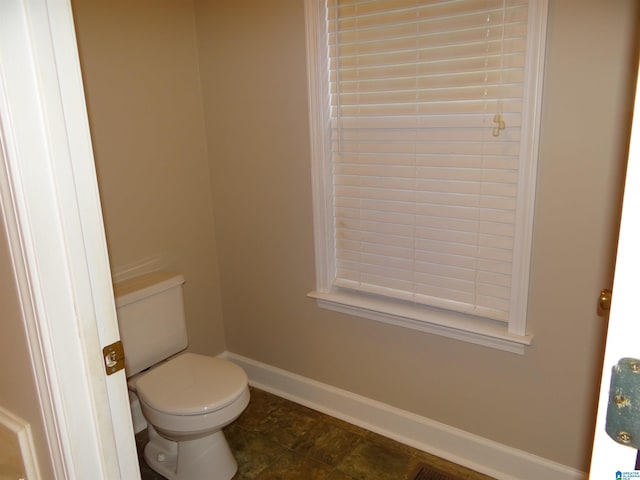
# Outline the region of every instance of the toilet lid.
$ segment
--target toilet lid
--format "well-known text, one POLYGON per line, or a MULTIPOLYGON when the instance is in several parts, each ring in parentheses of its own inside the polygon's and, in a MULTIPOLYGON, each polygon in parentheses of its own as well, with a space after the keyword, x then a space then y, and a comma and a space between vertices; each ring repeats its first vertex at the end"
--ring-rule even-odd
POLYGON ((207 413, 221 409, 234 402, 244 391, 247 387, 247 378, 245 372, 238 366, 228 361, 212 357, 189 353, 185 353, 158 366, 142 376, 136 383, 136 388, 139 398, 151 408, 168 414, 179 415, 197 415, 207 413))

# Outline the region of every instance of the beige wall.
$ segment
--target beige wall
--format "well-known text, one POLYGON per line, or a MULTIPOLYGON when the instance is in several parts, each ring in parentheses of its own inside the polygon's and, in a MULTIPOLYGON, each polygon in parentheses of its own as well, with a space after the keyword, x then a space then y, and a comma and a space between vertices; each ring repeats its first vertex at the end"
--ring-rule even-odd
POLYGON ((113 269, 165 251, 174 267, 183 270, 190 281, 187 299, 190 334, 195 351, 213 352, 228 350, 416 413, 578 469, 587 470, 605 322, 594 314, 597 293, 610 282, 634 70, 637 6, 635 0, 551 0, 539 181, 529 319, 536 343, 520 356, 319 309, 305 294, 314 288, 314 269, 303 2, 299 0, 195 0, 195 5, 181 0, 155 2, 73 0, 113 269))
POLYGON ((595 298, 611 275, 614 236, 628 122, 629 91, 632 80, 636 1, 571 0, 551 1, 538 204, 537 208, 529 323, 536 342, 523 357, 323 310, 304 295, 314 288, 314 269, 306 85, 303 1, 297 0, 266 2, 259 0, 212 1, 196 0, 196 14, 220 266, 227 348, 232 351, 371 398, 580 469, 587 470, 604 321, 595 316, 595 298))
MULTIPOLYGON (((0 336, 0 362, 4 367, 0 369, 0 406, 29 423, 32 432, 38 465, 43 478, 54 478, 53 468, 46 436, 45 425, 41 408, 25 330, 12 264, 3 218, 0 210, 0 286, 0 297, 2 332, 0 336)), ((0 455, 4 461, 8 459, 0 455)))
POLYGON ((187 1, 159 0, 130 1, 126 0, 73 0, 79 48, 112 270, 116 272, 147 259, 159 257, 166 268, 183 272, 186 279, 185 300, 191 350, 212 354, 220 352, 225 346, 220 303, 220 291, 202 105, 192 3, 187 1))

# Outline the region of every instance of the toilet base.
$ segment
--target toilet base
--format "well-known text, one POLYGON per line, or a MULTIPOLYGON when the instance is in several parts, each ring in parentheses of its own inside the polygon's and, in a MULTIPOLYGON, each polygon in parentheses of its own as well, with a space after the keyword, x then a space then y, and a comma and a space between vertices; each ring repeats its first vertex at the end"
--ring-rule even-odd
POLYGON ((177 442, 171 441, 159 435, 150 423, 148 426, 149 442, 146 446, 144 452, 145 459, 150 468, 170 480, 201 480, 205 478, 212 480, 230 480, 235 474, 237 470, 237 463, 221 430, 199 439, 177 442))

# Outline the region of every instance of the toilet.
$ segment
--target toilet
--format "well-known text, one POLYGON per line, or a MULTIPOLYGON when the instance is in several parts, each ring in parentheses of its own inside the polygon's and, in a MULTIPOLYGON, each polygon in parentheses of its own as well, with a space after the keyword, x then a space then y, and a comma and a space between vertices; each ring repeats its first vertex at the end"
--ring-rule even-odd
POLYGON ((177 273, 156 272, 114 284, 119 329, 125 355, 125 366, 136 433, 147 425, 149 441, 144 450, 145 460, 152 469, 170 480, 230 480, 237 470, 237 464, 221 429, 235 420, 249 404, 249 393, 247 377, 243 369, 227 360, 186 352, 188 342, 183 304, 183 276, 177 273))

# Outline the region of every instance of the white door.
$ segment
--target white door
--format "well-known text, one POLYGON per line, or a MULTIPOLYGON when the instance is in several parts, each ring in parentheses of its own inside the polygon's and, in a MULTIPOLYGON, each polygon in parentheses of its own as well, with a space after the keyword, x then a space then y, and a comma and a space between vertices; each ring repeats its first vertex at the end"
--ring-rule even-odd
MULTIPOLYGON (((590 473, 590 478, 594 480, 616 480, 630 478, 640 478, 640 472, 634 472, 638 451, 616 441, 611 436, 617 436, 620 440, 640 445, 640 439, 630 438, 629 432, 622 431, 609 435, 605 429, 613 368, 623 359, 640 359, 640 310, 638 306, 639 289, 638 274, 640 270, 640 91, 636 90, 636 96, 625 187, 612 299, 597 418, 590 473)), ((626 403, 633 400, 618 394, 618 403, 614 402, 612 409, 626 408, 626 403)), ((640 370, 627 368, 628 362, 623 362, 620 371, 637 372, 640 382, 640 370)))
POLYGON ((109 267, 71 9, 70 0, 3 0, 0 4, 0 140, 4 161, 0 163, 0 202, 9 240, 12 261, 46 429, 47 439, 56 479, 137 479, 139 475, 124 370, 107 377, 101 347, 119 340, 109 267))

